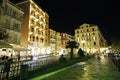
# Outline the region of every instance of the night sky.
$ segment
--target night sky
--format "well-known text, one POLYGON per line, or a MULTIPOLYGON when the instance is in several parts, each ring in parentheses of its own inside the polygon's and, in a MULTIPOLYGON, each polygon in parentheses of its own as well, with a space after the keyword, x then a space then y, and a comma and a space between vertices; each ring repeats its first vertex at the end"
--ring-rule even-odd
MULTIPOLYGON (((120 13, 119 9, 120 7, 119 2, 115 2, 115 0, 107 0, 109 1, 103 0, 34 0, 42 9, 48 13, 49 17, 49 26, 50 28, 55 30, 59 32, 64 32, 68 33, 72 35, 74 35, 74 30, 84 23, 93 24, 94 24, 98 25, 102 33, 104 34, 105 38, 110 39, 114 37, 120 37, 119 25, 120 13)), ((23 1, 21 0, 9 0, 12 1, 14 4, 15 2, 16 1, 23 1)))

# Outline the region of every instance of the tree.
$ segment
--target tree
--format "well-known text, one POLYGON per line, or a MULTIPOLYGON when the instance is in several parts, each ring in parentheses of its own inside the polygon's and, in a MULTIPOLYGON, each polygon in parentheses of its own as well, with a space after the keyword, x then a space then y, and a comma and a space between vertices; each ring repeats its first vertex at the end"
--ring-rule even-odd
POLYGON ((84 53, 84 51, 80 48, 78 51, 79 58, 81 56, 85 56, 84 53))
POLYGON ((78 48, 78 43, 75 41, 68 41, 66 47, 67 48, 71 48, 70 57, 71 60, 73 60, 73 50, 74 48, 78 48))
POLYGON ((0 28, 0 40, 7 39, 9 36, 7 29, 4 28, 0 28))

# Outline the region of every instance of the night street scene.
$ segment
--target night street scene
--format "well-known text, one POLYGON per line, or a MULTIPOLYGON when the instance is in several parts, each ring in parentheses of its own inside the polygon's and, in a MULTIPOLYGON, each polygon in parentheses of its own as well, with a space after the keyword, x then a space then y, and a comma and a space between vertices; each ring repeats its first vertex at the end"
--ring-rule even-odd
POLYGON ((119 8, 120 6, 118 1, 112 0, 107 1, 103 0, 79 0, 75 1, 71 0, 0 0, 0 80, 120 80, 120 38, 119 23, 120 15, 119 8))

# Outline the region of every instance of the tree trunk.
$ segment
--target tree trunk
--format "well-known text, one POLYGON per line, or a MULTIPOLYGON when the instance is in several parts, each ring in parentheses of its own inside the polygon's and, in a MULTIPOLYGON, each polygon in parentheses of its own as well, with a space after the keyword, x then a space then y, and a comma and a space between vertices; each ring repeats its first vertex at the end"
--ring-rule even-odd
POLYGON ((71 48, 70 57, 71 60, 73 60, 73 48, 71 48))

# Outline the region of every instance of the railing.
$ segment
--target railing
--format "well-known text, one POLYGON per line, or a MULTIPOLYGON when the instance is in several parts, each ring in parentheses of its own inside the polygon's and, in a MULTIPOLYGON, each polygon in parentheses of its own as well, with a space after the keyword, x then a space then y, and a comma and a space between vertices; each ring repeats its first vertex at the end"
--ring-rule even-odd
POLYGON ((58 59, 55 57, 50 57, 46 58, 42 58, 37 60, 26 61, 16 62, 10 62, 6 63, 6 61, 1 62, 0 65, 0 80, 8 79, 6 80, 10 79, 13 79, 17 77, 21 77, 19 76, 24 77, 25 75, 26 74, 30 71, 34 71, 50 63, 52 63, 56 61, 58 59), (26 70, 27 68, 27 72, 25 72, 26 70))

